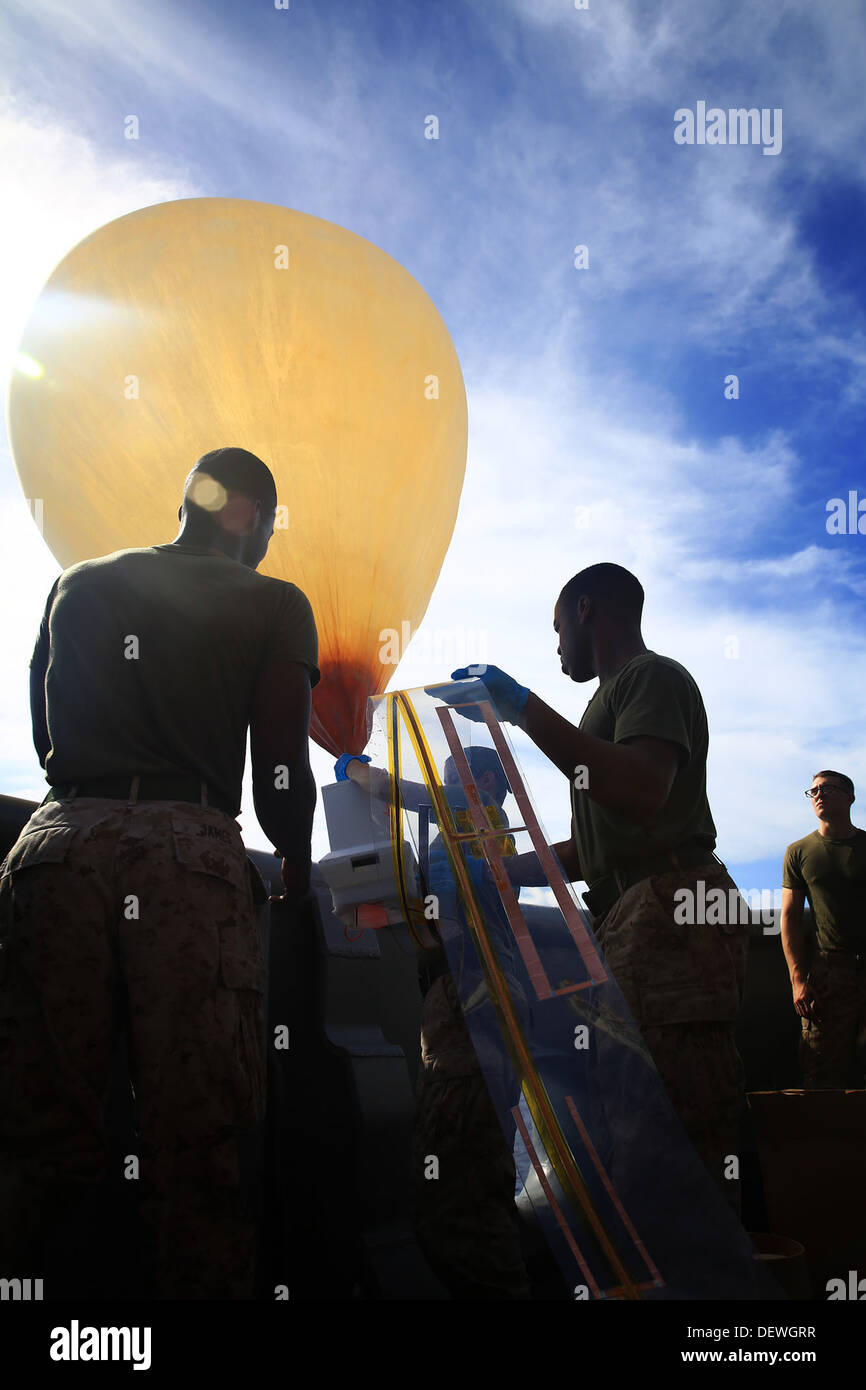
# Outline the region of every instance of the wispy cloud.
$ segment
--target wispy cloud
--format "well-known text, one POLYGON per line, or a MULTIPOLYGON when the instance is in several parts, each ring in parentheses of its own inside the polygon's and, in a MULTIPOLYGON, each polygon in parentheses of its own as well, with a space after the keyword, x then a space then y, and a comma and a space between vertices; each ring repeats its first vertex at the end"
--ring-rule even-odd
MULTIPOLYGON (((332 218, 383 246, 424 283, 452 331, 465 372, 470 408, 470 463, 454 539, 418 640, 394 675, 395 688, 439 680, 469 634, 485 635, 487 654, 574 720, 591 692, 565 681, 556 661, 551 609, 562 582, 584 565, 610 558, 637 572, 647 592, 646 641, 691 668, 703 690, 711 721, 710 793, 723 853, 732 863, 771 857, 804 830, 801 786, 816 766, 842 766, 860 781, 866 772, 858 721, 866 668, 859 611, 866 581, 862 538, 826 535, 824 498, 856 485, 866 380, 866 347, 855 290, 830 281, 805 216, 835 177, 862 188, 864 175, 863 20, 857 3, 823 7, 786 0, 772 6, 608 3, 580 12, 561 0, 523 0, 430 18, 423 7, 338 4, 283 12, 154 4, 143 10, 96 0, 84 7, 10 0, 6 25, 33 70, 28 95, 19 88, 0 114, 8 151, 4 169, 17 215, 3 224, 7 355, 42 281, 74 243, 103 222, 151 202, 201 193, 261 198, 332 218), (673 145, 673 110, 696 100, 784 108, 784 154, 769 160, 753 148, 686 149, 673 145), (710 401, 721 400, 721 361, 743 376, 743 398, 720 414, 710 401), (123 142, 122 119, 138 112, 143 139, 123 142), (427 112, 440 115, 440 141, 423 139, 427 112), (574 244, 589 245, 590 269, 573 268, 574 244)), ((34 775, 23 694, 35 627, 56 568, 22 507, 4 513, 7 588, 17 599, 5 629, 8 678, 0 725, 6 782, 22 790, 34 775)), ((568 833, 566 781, 517 735, 516 742, 552 837, 568 833)), ((315 751, 316 774, 329 781, 332 761, 315 751)), ((259 844, 246 792, 244 831, 259 844)), ((10 469, 2 485, 11 506, 17 489, 10 469)), ((423 526, 423 498, 406 525, 423 526)), ((326 848, 320 815, 314 850, 326 848)))
POLYGON ((0 293, 5 307, 0 334, 0 373, 6 378, 27 317, 47 277, 76 243, 106 222, 143 206, 197 194, 200 190, 176 172, 167 156, 149 160, 144 170, 124 158, 121 149, 113 154, 67 127, 60 112, 31 102, 20 95, 6 97, 0 104, 0 144, 5 152, 0 167, 0 197, 4 206, 15 213, 4 218, 0 239, 0 293))

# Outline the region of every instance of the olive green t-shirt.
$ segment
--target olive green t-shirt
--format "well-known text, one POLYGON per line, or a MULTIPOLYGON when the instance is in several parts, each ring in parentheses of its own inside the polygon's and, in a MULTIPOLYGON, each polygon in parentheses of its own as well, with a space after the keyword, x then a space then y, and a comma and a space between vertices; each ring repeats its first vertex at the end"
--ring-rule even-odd
POLYGON ((291 583, 263 575, 226 556, 199 547, 165 544, 120 551, 67 568, 51 589, 31 664, 37 690, 43 669, 48 737, 38 738, 35 711, 33 736, 51 745, 44 762, 48 783, 65 784, 118 775, 194 773, 239 811, 248 729, 257 677, 266 664, 288 659, 307 666, 313 686, 319 681, 317 632, 311 606, 302 591, 291 583))
POLYGON ((617 744, 634 737, 650 737, 673 742, 680 752, 679 766, 667 802, 649 826, 638 826, 617 812, 604 808, 591 798, 589 790, 571 787, 574 837, 580 863, 581 877, 589 884, 616 869, 623 869, 660 851, 696 843, 712 851, 717 835, 706 796, 707 719, 700 691, 687 670, 672 659, 647 651, 633 658, 600 685, 588 704, 579 727, 585 733, 617 744))
POLYGON ((866 831, 858 828, 850 838, 836 839, 824 836, 817 830, 788 846, 784 858, 782 887, 804 891, 809 900, 815 924, 816 943, 820 951, 841 950, 859 952, 866 950, 866 831))

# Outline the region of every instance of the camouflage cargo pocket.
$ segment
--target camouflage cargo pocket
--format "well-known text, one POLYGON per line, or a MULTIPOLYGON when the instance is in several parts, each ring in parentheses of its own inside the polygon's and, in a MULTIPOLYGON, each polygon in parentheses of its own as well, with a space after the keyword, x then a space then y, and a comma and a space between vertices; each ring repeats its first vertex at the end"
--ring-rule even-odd
POLYGON ((700 923, 676 922, 674 893, 684 886, 694 890, 698 877, 704 877, 708 886, 734 886, 726 871, 709 866, 700 870, 680 871, 641 881, 625 892, 603 922, 599 937, 603 952, 637 1022, 642 1026, 697 1022, 730 1022, 737 1016, 742 993, 745 948, 743 930, 700 923))
POLYGON ((191 814, 172 813, 174 855, 178 864, 186 871, 201 877, 200 894, 204 910, 210 907, 219 938, 219 981, 224 992, 217 1008, 226 1030, 227 1064, 234 1100, 233 1123, 247 1124, 259 1122, 264 1114, 266 1088, 264 1026, 265 967, 248 863, 238 827, 226 817, 211 811, 191 814))
POLYGON ((79 831, 74 825, 36 825, 30 831, 25 828, 0 865, 0 983, 7 978, 14 926, 16 891, 27 896, 26 883, 31 870, 47 865, 60 865, 65 862, 72 844, 79 831))
POLYGON ((25 829, 8 853, 0 868, 0 878, 4 879, 18 870, 48 863, 61 863, 65 861, 72 843, 80 831, 76 825, 38 825, 30 830, 25 829))
POLYGON ((742 999, 745 967, 745 931, 738 921, 739 895, 733 881, 724 869, 708 866, 656 877, 649 881, 659 910, 659 929, 655 937, 658 960, 656 995, 648 1022, 658 1023, 699 1022, 732 1022, 738 1014, 742 999), (733 904, 733 914, 723 913, 723 922, 676 923, 674 917, 676 891, 686 888, 696 894, 698 879, 703 880, 705 895, 717 888, 723 890, 728 908, 733 904))
POLYGON ((265 986, 265 975, 257 917, 246 855, 237 826, 218 813, 192 815, 181 813, 172 815, 174 857, 185 871, 202 875, 202 892, 207 898, 207 879, 212 880, 213 908, 219 931, 220 977, 226 988, 234 990, 251 989, 263 994, 265 986))

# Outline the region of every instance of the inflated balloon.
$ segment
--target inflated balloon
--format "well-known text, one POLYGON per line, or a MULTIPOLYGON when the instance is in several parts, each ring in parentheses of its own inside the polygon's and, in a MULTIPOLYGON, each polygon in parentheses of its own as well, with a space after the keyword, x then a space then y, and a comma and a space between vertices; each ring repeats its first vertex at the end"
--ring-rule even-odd
POLYGON ((395 635, 420 623, 450 540, 462 485, 466 453, 466 401, 460 368, 450 336, 432 302, 411 275, 381 249, 339 226, 293 210, 247 200, 204 198, 158 204, 111 222, 81 242, 57 267, 40 296, 20 345, 25 370, 13 376, 8 414, 13 453, 26 496, 42 499, 43 536, 62 567, 118 549, 171 541, 185 476, 200 454, 225 445, 244 447, 263 458, 275 475, 279 504, 275 532, 260 572, 295 582, 309 597, 318 625, 322 679, 314 692, 313 737, 331 752, 360 751, 366 742, 366 697, 383 692, 395 670, 395 635))

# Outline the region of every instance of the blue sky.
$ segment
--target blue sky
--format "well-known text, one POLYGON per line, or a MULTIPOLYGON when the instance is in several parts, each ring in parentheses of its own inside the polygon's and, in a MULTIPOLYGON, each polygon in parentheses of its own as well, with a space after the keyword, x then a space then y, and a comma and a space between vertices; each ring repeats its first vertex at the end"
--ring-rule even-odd
MULTIPOLYGON (((816 823, 801 791, 817 768, 836 767, 866 786, 862 732, 866 535, 828 535, 827 501, 866 488, 862 438, 866 400, 863 246, 866 242, 866 17, 858 0, 775 0, 774 4, 598 1, 578 12, 571 0, 506 0, 493 4, 399 0, 224 4, 7 1, 0 29, 7 82, 0 106, 7 216, 3 229, 4 373, 38 289, 64 254, 93 229, 136 208, 182 196, 231 196, 283 204, 346 226, 392 254, 430 293, 454 339, 467 387, 470 435, 466 482, 453 540, 423 626, 391 684, 403 689, 447 674, 470 642, 576 722, 592 690, 562 678, 551 627, 553 600, 570 574, 603 558, 627 565, 644 583, 646 643, 686 664, 701 685, 711 722, 710 797, 724 856, 744 889, 777 886, 784 846, 816 823), (676 145, 674 111, 707 106, 782 109, 782 151, 768 157, 759 145, 676 145), (127 114, 139 116, 140 140, 122 138, 127 114), (739 376, 739 399, 725 399, 725 376, 739 376), (438 117, 439 139, 425 140, 425 117, 438 117), (588 247, 588 268, 574 268, 575 246, 588 247)), ((58 568, 29 517, 4 438, 0 467, 4 632, 0 749, 6 792, 37 798, 45 788, 29 735, 26 668, 47 591, 58 568)), ((551 838, 567 833, 568 801, 562 778, 518 735, 515 741, 551 838)), ((264 844, 247 794, 242 822, 247 844, 264 844)), ((330 780, 330 759, 314 753, 318 780, 330 780)), ((319 818, 314 851, 326 848, 319 818)))

